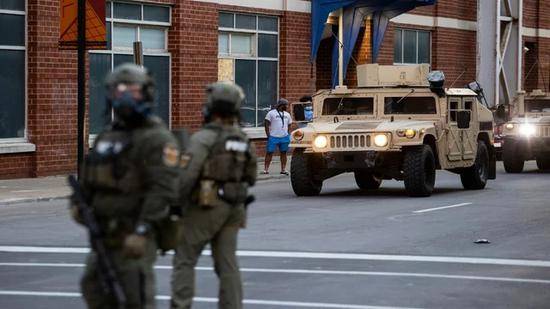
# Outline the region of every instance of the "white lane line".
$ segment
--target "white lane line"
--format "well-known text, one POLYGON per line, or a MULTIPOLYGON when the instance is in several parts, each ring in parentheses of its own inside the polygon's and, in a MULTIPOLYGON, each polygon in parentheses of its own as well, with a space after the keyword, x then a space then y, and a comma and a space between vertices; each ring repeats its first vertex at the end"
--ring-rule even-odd
POLYGON ((76 247, 52 247, 30 246, 0 246, 0 252, 21 253, 68 253, 85 254, 90 252, 90 248, 76 247))
MULTIPOLYGON (((338 275, 361 276, 375 276, 398 277, 430 278, 441 279, 453 279, 466 280, 489 281, 525 283, 550 284, 550 280, 521 278, 499 277, 472 276, 439 274, 431 273, 392 272, 347 271, 335 270, 320 270, 298 269, 279 269, 257 268, 241 268, 240 272, 263 273, 298 274, 317 275, 338 275)), ((0 263, 0 267, 49 267, 82 268, 86 264, 70 263, 0 263)), ((174 267, 167 265, 157 265, 153 268, 160 270, 172 270, 174 267)), ((196 267, 195 269, 199 271, 214 271, 214 267, 196 267)))
MULTIPOLYGON (((314 252, 266 251, 240 250, 236 254, 241 257, 280 258, 312 259, 341 260, 385 261, 406 262, 428 262, 447 263, 470 264, 516 266, 537 267, 550 267, 550 261, 542 260, 504 259, 494 258, 462 257, 438 256, 397 255, 381 254, 344 253, 314 252)), ((88 248, 43 247, 0 246, 0 252, 21 253, 88 253, 88 248)), ((203 255, 207 256, 211 255, 211 250, 204 250, 203 255)))
MULTIPOLYGON (((380 306, 359 305, 349 304, 323 303, 311 302, 278 301, 273 300, 244 299, 242 303, 249 305, 260 305, 284 307, 328 308, 341 309, 339 308, 360 309, 387 309, 391 308, 400 309, 415 309, 408 307, 380 306)), ((24 296, 47 297, 54 297, 77 298, 81 297, 81 293, 67 292, 55 292, 33 291, 22 291, 0 290, 0 295, 11 296, 24 296)), ((199 297, 192 299, 196 302, 215 303, 219 300, 217 298, 199 297)), ((170 300, 170 296, 166 295, 157 295, 156 300, 170 300)))
POLYGON ((432 208, 413 211, 413 213, 423 213, 440 210, 452 208, 462 207, 465 206, 471 205, 473 204, 469 202, 467 203, 463 203, 447 206, 432 208))

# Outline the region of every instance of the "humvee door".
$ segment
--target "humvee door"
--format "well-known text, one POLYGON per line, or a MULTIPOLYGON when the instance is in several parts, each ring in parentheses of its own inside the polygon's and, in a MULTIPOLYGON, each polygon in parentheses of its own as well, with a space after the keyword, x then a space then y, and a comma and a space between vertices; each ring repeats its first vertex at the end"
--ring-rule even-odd
POLYGON ((448 111, 447 119, 449 127, 447 133, 447 156, 449 161, 472 160, 475 158, 477 147, 477 132, 474 127, 474 121, 476 104, 475 98, 471 97, 463 97, 453 96, 448 99, 448 111), (469 120, 461 127, 459 125, 459 118, 462 116, 466 116, 469 120))

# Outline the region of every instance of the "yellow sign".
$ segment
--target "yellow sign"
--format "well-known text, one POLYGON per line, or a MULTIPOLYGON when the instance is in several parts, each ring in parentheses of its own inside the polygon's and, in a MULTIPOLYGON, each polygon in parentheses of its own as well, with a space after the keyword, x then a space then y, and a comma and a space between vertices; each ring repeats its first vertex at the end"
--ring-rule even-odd
MULTIPOLYGON (((105 11, 105 0, 86 0, 86 49, 106 49, 106 34, 105 11)), ((60 24, 59 47, 65 49, 76 49, 78 41, 78 0, 60 0, 60 24)))

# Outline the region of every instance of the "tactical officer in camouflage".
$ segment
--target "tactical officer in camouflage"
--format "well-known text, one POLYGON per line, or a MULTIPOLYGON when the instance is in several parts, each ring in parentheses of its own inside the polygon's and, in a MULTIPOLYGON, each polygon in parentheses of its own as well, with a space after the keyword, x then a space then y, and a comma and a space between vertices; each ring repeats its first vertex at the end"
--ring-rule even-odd
POLYGON ((207 100, 204 108, 205 124, 203 128, 192 136, 189 146, 181 158, 181 173, 180 196, 184 209, 183 224, 180 243, 176 249, 172 282, 172 308, 191 308, 194 291, 194 269, 204 247, 210 242, 215 271, 220 281, 219 300, 219 308, 242 308, 242 285, 236 255, 238 229, 245 226, 246 214, 245 206, 248 196, 248 188, 255 184, 257 169, 255 152, 246 135, 238 126, 239 110, 244 97, 242 89, 234 84, 221 82, 210 85, 207 89, 207 100))
MULTIPOLYGON (((170 204, 177 200, 178 180, 179 151, 176 140, 160 119, 152 115, 154 84, 152 79, 144 68, 131 64, 125 64, 116 68, 106 79, 108 107, 114 110, 114 120, 97 138, 82 168, 80 184, 89 206, 93 209, 97 221, 104 235, 104 244, 113 263, 116 275, 122 286, 126 299, 125 308, 155 308, 155 295, 153 266, 158 248, 159 238, 169 236, 159 234, 160 223, 167 218, 170 204)), ((121 308, 113 294, 106 292, 101 280, 103 275, 98 264, 98 255, 92 248, 81 284, 82 293, 89 308, 121 308)), ((75 220, 79 221, 79 214, 71 208, 75 220)))

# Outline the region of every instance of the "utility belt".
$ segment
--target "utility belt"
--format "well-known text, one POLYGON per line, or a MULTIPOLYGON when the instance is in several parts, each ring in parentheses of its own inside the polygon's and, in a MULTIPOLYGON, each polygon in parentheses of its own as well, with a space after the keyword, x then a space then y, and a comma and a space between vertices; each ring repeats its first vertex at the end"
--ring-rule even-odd
POLYGON ((104 236, 104 243, 107 248, 122 248, 125 239, 128 235, 132 234, 135 228, 135 224, 134 220, 128 219, 117 218, 99 217, 98 222, 104 236))
POLYGON ((199 206, 205 208, 210 208, 222 205, 222 204, 226 203, 234 206, 246 203, 248 195, 248 185, 244 182, 229 182, 221 183, 214 180, 201 180, 199 185, 198 202, 197 200, 199 206))

